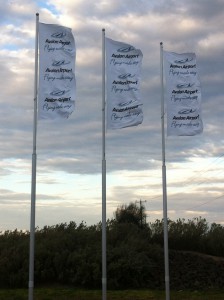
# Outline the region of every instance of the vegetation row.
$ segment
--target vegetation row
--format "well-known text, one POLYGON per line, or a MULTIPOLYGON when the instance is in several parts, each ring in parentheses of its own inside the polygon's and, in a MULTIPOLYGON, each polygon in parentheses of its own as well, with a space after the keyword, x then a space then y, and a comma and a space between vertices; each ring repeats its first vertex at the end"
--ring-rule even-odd
MULTIPOLYGON (((113 219, 107 221, 107 280, 109 289, 126 289, 141 288, 160 289, 164 288, 164 264, 163 241, 163 220, 157 220, 152 223, 147 223, 144 206, 139 207, 132 203, 131 204, 117 208, 113 219)), ((39 286, 55 284, 64 285, 80 288, 101 288, 101 262, 102 258, 101 247, 101 223, 89 227, 83 222, 78 225, 73 221, 69 223, 64 223, 53 226, 46 226, 41 229, 37 228, 35 235, 35 285, 39 286)), ((224 284, 224 226, 215 223, 210 224, 203 218, 195 218, 191 220, 180 219, 168 222, 169 238, 170 284, 174 290, 191 289, 223 288, 224 284)), ((16 230, 0 233, 0 288, 8 288, 28 287, 29 260, 29 233, 16 230)))

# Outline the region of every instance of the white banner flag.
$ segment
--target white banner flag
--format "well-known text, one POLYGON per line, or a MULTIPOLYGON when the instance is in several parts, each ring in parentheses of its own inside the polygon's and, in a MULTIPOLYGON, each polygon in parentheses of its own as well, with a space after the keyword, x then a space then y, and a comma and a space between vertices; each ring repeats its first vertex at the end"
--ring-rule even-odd
POLYGON ((39 55, 40 59, 39 66, 39 90, 38 113, 40 119, 45 119, 68 118, 72 113, 74 109, 76 84, 75 81, 75 58, 76 54, 74 37, 73 37, 71 29, 63 26, 39 23, 39 55))
POLYGON ((201 115, 201 90, 199 78, 196 63, 196 57, 194 53, 186 53, 180 54, 164 51, 165 66, 166 88, 167 116, 167 135, 190 136, 200 134, 203 130, 203 125, 201 115))
POLYGON ((139 125, 143 120, 143 113, 141 108, 142 104, 140 100, 140 78, 142 59, 143 56, 141 51, 128 44, 116 41, 106 38, 106 57, 107 95, 107 128, 115 129, 139 125))

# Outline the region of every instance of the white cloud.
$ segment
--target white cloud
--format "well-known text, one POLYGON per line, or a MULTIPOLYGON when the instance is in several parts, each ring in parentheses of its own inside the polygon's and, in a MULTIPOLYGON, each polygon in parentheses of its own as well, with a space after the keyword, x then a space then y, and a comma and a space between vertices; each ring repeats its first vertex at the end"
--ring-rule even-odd
POLYGON ((64 0, 44 1, 10 0, 0 4, 1 17, 0 24, 1 33, 0 48, 0 87, 1 91, 0 106, 0 123, 1 187, 3 191, 0 198, 2 229, 13 228, 28 228, 29 219, 33 117, 34 59, 35 19, 36 12, 40 12, 40 21, 44 23, 56 23, 71 27, 76 39, 77 53, 76 65, 77 93, 76 110, 67 122, 38 122, 37 149, 38 198, 37 221, 40 226, 64 221, 81 220, 97 223, 101 218, 101 130, 102 80, 101 76, 102 28, 106 28, 106 35, 112 39, 123 40, 141 49, 143 53, 142 84, 141 88, 144 111, 144 122, 139 127, 107 132, 106 141, 107 174, 108 178, 108 216, 112 216, 118 205, 141 199, 147 199, 146 207, 151 219, 162 216, 161 140, 160 107, 160 62, 159 43, 163 41, 165 50, 177 52, 196 51, 202 87, 204 133, 196 137, 166 137, 166 150, 169 208, 170 218, 198 216, 201 212, 210 221, 223 222, 221 214, 222 204, 220 200, 212 200, 222 195, 223 165, 221 157, 224 152, 223 125, 223 71, 222 62, 224 39, 222 31, 224 16, 222 1, 167 1, 152 1, 144 0, 116 1, 104 0, 96 2, 89 0, 76 1, 64 0), (193 209, 195 202, 204 206, 193 209), (88 213, 90 205, 92 213, 88 213), (219 207, 214 211, 215 206, 219 207))

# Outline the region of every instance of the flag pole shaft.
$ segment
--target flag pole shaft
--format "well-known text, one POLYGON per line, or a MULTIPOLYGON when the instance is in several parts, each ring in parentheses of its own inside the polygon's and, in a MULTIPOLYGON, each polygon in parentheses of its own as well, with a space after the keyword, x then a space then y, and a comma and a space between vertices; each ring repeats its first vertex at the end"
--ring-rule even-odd
POLYGON ((106 256, 106 164, 105 143, 105 29, 102 29, 102 300, 106 300, 107 296, 107 269, 106 265, 107 261, 106 256))
POLYGON ((29 289, 29 300, 33 300, 34 277, 34 256, 35 234, 35 213, 36 191, 36 148, 37 126, 37 93, 38 71, 38 45, 39 23, 39 15, 37 12, 36 17, 36 29, 35 52, 35 67, 34 90, 34 109, 33 132, 33 142, 32 165, 32 171, 31 194, 31 204, 30 227, 30 238, 29 261, 29 285, 28 283, 29 289))
POLYGON ((163 193, 163 208, 164 230, 164 250, 165 272, 165 280, 166 296, 166 300, 170 300, 170 292, 169 271, 169 260, 168 239, 168 230, 167 209, 167 193, 166 172, 166 168, 165 147, 165 139, 164 118, 164 97, 163 66, 163 44, 161 41, 160 46, 160 64, 161 86, 161 118, 162 140, 162 171, 163 193))

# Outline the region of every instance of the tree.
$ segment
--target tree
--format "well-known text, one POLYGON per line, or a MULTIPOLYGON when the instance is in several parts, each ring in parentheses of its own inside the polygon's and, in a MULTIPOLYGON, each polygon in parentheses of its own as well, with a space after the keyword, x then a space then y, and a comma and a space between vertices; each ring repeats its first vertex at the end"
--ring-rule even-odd
POLYGON ((122 205, 119 207, 117 209, 114 214, 116 222, 119 223, 131 223, 136 225, 139 227, 146 227, 146 218, 145 207, 142 205, 141 204, 139 208, 135 203, 131 203, 128 205, 122 205))
POLYGON ((205 241, 207 246, 206 249, 207 253, 213 255, 219 256, 223 256, 224 250, 224 227, 220 224, 212 223, 210 229, 207 234, 206 239, 205 241))

